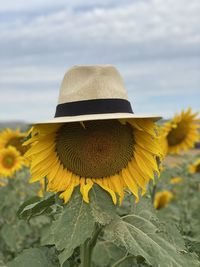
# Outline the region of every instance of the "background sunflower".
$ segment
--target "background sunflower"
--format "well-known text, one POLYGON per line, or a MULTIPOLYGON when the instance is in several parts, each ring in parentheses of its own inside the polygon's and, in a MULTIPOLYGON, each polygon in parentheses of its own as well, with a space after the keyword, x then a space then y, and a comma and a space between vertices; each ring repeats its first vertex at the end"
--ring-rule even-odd
POLYGON ((190 164, 188 168, 190 173, 192 174, 195 173, 200 173, 200 158, 197 159, 193 162, 195 163, 190 164))
POLYGON ((2 181, 0 181, 0 187, 6 186, 6 182, 2 181))
POLYGON ((32 182, 40 180, 46 176, 48 180, 47 191, 60 192, 60 197, 63 198, 65 203, 69 200, 75 187, 79 185, 84 201, 89 202, 88 194, 94 183, 97 184, 110 194, 114 203, 117 203, 116 193, 120 198, 121 202, 124 196, 124 191, 127 187, 139 201, 140 190, 143 195, 146 191, 149 180, 154 179, 154 175, 159 175, 159 170, 157 164, 156 157, 161 157, 161 151, 156 131, 156 126, 153 120, 149 119, 135 119, 133 120, 120 120, 90 121, 82 123, 51 124, 35 125, 31 132, 31 138, 24 143, 31 146, 25 156, 32 158, 31 168, 32 182))
POLYGON ((26 152, 26 149, 22 144, 24 137, 25 139, 26 133, 21 133, 19 129, 15 130, 13 130, 9 128, 6 129, 0 133, 0 148, 5 148, 9 146, 12 146, 16 148, 22 155, 26 152))
POLYGON ((169 203, 173 197, 173 195, 170 191, 166 190, 162 190, 164 191, 158 192, 155 194, 154 203, 154 207, 157 209, 161 209, 166 207, 169 203))
POLYGON ((176 176, 178 177, 172 177, 170 180, 170 184, 179 184, 183 183, 184 179, 182 177, 176 176))
POLYGON ((197 141, 199 141, 200 136, 199 135, 198 129, 200 128, 199 122, 200 120, 196 118, 198 114, 199 113, 192 113, 191 109, 190 108, 186 111, 182 111, 181 114, 175 116, 172 120, 168 122, 163 125, 162 134, 162 136, 163 142, 162 142, 165 153, 169 152, 167 153, 177 154, 182 151, 186 151, 193 147, 197 141))
POLYGON ((15 173, 17 171, 22 168, 23 160, 23 159, 20 154, 14 147, 10 146, 8 148, 4 148, 0 150, 0 175, 4 177, 12 177, 15 173))
MULTIPOLYGON (((0 133, 0 149, 9 147, 10 146, 14 147, 20 154, 22 156, 24 156, 25 152, 27 151, 28 147, 23 146, 23 141, 27 134, 26 132, 21 132, 19 129, 13 130, 9 128, 7 128, 0 133)), ((27 158, 25 159, 24 157, 23 165, 28 166, 29 166, 30 162, 31 161, 27 158)))

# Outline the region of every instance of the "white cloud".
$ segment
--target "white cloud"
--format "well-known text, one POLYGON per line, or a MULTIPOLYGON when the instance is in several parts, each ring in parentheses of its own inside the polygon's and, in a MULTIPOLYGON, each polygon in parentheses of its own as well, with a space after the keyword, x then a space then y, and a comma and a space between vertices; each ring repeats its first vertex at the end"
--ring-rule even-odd
POLYGON ((149 1, 138 1, 123 6, 119 6, 112 8, 96 8, 83 12, 78 12, 68 9, 64 9, 44 15, 39 14, 30 18, 28 22, 23 20, 12 21, 7 23, 2 30, 0 38, 2 44, 11 41, 17 41, 22 49, 32 48, 33 50, 39 46, 44 51, 48 43, 48 51, 55 51, 60 47, 64 48, 66 44, 70 45, 75 43, 79 49, 92 41, 93 45, 100 44, 116 46, 121 45, 125 47, 127 45, 136 45, 141 44, 145 49, 147 54, 154 54, 166 49, 166 45, 170 45, 169 49, 177 48, 182 49, 187 45, 198 45, 200 41, 199 20, 200 4, 199 0, 194 0, 190 3, 186 0, 166 0, 153 0, 149 1), (152 44, 157 46, 153 48, 152 44))
POLYGON ((158 110, 162 107, 164 113, 168 111, 172 112, 177 107, 176 103, 164 103, 160 108, 160 103, 152 101, 153 97, 183 97, 187 100, 191 93, 194 99, 199 92, 200 80, 199 76, 200 36, 200 0, 189 1, 183 0, 142 0, 129 1, 99 0, 95 1, 89 0, 83 1, 46 0, 42 1, 32 0, 28 2, 24 0, 6 0, 0 7, 0 13, 5 15, 1 17, 0 32, 0 55, 1 59, 0 66, 0 114, 7 118, 40 118, 39 113, 46 117, 48 112, 54 110, 60 83, 66 69, 75 64, 83 64, 110 63, 116 65, 119 69, 126 82, 131 100, 136 104, 136 109, 140 111, 158 110), (42 105, 45 99, 48 105, 42 105), (7 107, 12 104, 12 111, 7 107), (27 105, 29 112, 27 116, 27 105))
POLYGON ((49 119, 54 116, 58 95, 58 90, 31 90, 33 91, 23 89, 23 90, 16 91, 15 89, 10 89, 0 93, 0 105, 1 109, 0 120, 19 120, 28 122, 32 122, 46 119, 49 119))
POLYGON ((17 99, 17 104, 20 105, 24 105, 29 104, 27 105, 43 104, 45 105, 51 103, 53 104, 55 101, 55 104, 58 96, 58 91, 54 90, 39 90, 31 91, 23 89, 18 92, 15 91, 17 90, 11 89, 10 90, 2 91, 1 93, 0 104, 1 106, 6 104, 11 105, 16 104, 16 97, 17 99))
MULTIPOLYGON (((14 65, 15 66, 9 66, 9 68, 5 68, 1 70, 0 75, 0 85, 3 84, 15 84, 13 85, 28 83, 33 83, 31 84, 38 83, 49 83, 56 82, 60 79, 61 79, 63 74, 59 73, 59 68, 56 72, 54 68, 43 65, 44 66, 33 66, 35 65, 29 66, 20 66, 18 67, 14 65)), ((60 72, 63 70, 61 68, 60 72)))
MULTIPOLYGON (((32 12, 36 10, 38 11, 39 10, 43 9, 43 13, 44 12, 46 8, 47 10, 51 8, 69 8, 69 9, 81 7, 84 8, 85 5, 89 7, 93 7, 95 5, 105 6, 114 5, 116 1, 110 0, 95 0, 95 4, 93 0, 85 0, 83 4, 83 0, 75 0, 71 1, 61 0, 54 1, 56 0, 32 0, 28 1, 24 0, 18 0, 14 1, 12 0, 8 0, 3 2, 2 2, 0 6, 0 12, 13 12, 13 11, 17 12, 28 11, 32 12)), ((122 3, 131 2, 130 0, 129 1, 123 0, 118 0, 118 4, 122 3)))

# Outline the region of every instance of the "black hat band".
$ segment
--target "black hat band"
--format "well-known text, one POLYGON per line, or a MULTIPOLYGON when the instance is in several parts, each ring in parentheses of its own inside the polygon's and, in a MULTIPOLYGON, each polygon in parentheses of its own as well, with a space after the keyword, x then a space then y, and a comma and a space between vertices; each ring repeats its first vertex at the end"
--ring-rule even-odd
POLYGON ((133 114, 132 108, 130 103, 128 100, 116 98, 111 98, 113 99, 95 99, 78 101, 72 102, 64 103, 57 105, 56 110, 55 117, 73 116, 86 115, 96 114, 117 113, 131 113, 133 114))

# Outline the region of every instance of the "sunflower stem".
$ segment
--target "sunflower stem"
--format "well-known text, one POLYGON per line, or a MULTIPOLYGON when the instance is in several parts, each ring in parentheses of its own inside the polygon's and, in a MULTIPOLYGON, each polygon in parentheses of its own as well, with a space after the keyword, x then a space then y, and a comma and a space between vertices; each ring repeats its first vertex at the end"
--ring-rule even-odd
POLYGON ((128 255, 128 252, 127 252, 124 257, 123 257, 113 264, 111 267, 116 267, 120 265, 121 265, 121 263, 125 262, 125 261, 130 258, 134 258, 136 257, 132 255, 128 255))
POLYGON ((91 239, 87 239, 84 243, 80 248, 81 265, 81 267, 91 267, 91 259, 92 253, 91 249, 89 245, 89 240, 91 239))
POLYGON ((97 224, 96 223, 95 228, 92 238, 87 239, 84 243, 80 248, 80 249, 81 267, 91 267, 92 260, 92 256, 93 248, 95 247, 100 231, 101 233, 102 228, 97 224))
POLYGON ((156 191, 157 191, 157 185, 156 184, 154 185, 153 186, 151 193, 151 197, 152 203, 154 203, 156 191))
POLYGON ((44 179, 44 192, 47 192, 47 188, 48 182, 46 176, 44 179))

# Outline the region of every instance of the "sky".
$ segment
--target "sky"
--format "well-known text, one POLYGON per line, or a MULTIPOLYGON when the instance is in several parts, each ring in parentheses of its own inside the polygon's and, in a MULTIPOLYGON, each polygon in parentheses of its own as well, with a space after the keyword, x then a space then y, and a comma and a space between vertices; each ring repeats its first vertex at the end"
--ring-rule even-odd
POLYGON ((133 109, 135 113, 148 113, 161 115, 165 118, 171 117, 174 113, 191 106, 195 112, 200 110, 200 0, 100 0, 67 0, 7 0, 1 1, 0 10, 0 121, 14 120, 32 122, 51 119, 54 115, 61 82, 65 73, 71 66, 81 64, 111 64, 115 65, 123 77, 133 109))

